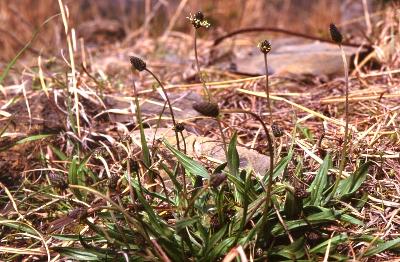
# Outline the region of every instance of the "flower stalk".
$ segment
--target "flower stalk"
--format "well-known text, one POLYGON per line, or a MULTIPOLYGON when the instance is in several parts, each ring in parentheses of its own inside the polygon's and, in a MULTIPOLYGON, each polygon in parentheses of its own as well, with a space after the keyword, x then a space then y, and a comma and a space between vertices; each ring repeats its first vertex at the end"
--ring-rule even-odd
POLYGON ((180 151, 179 135, 176 129, 177 124, 173 110, 168 94, 165 89, 163 85, 159 79, 151 70, 147 68, 146 64, 141 58, 131 56, 130 60, 133 67, 134 68, 140 72, 141 71, 145 71, 149 73, 156 81, 161 88, 165 96, 169 109, 172 121, 174 128, 173 128, 175 132, 176 140, 178 150, 180 151))
POLYGON ((344 49, 342 45, 343 39, 342 35, 338 29, 334 24, 330 24, 329 28, 331 37, 334 42, 339 46, 343 63, 344 68, 345 80, 345 125, 344 138, 339 167, 339 173, 336 179, 332 193, 333 198, 336 191, 346 163, 346 159, 348 143, 349 133, 349 103, 348 99, 349 93, 349 72, 347 60, 346 55, 344 49))
POLYGON ((267 40, 262 40, 258 45, 258 46, 260 50, 263 54, 264 55, 265 73, 265 92, 267 96, 267 101, 270 118, 270 123, 272 123, 272 113, 270 97, 269 88, 269 76, 267 55, 271 50, 271 45, 269 41, 267 40))
POLYGON ((202 75, 199 62, 198 55, 197 41, 198 35, 198 29, 202 28, 210 28, 210 23, 205 19, 204 14, 199 10, 194 16, 190 15, 188 18, 194 28, 194 47, 196 67, 198 75, 203 87, 203 89, 207 98, 207 102, 202 102, 194 104, 193 107, 195 110, 206 116, 215 117, 217 122, 223 144, 223 146, 226 157, 228 156, 227 152, 226 139, 224 134, 223 129, 222 123, 219 114, 219 109, 218 104, 213 102, 210 92, 202 75))

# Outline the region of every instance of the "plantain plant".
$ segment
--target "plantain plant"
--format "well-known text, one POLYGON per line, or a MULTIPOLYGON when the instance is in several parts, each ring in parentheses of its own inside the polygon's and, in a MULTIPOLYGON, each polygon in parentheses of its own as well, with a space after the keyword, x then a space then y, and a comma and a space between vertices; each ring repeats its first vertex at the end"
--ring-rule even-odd
POLYGON ((227 157, 228 151, 227 153, 226 139, 223 130, 222 123, 219 112, 219 107, 217 103, 213 101, 209 90, 206 84, 206 82, 200 69, 200 66, 198 56, 197 40, 198 38, 198 30, 201 28, 209 28, 210 24, 201 11, 199 11, 194 15, 190 15, 188 18, 194 28, 194 47, 196 66, 197 71, 198 75, 203 87, 206 96, 206 100, 193 104, 193 108, 200 113, 205 116, 214 117, 216 120, 219 128, 225 154, 227 157))
POLYGON ((341 154, 339 166, 339 173, 336 179, 333 190, 333 194, 335 194, 346 163, 347 150, 348 146, 349 132, 349 103, 348 99, 349 93, 349 70, 345 52, 342 44, 343 40, 343 36, 335 24, 331 23, 329 27, 331 38, 335 43, 339 46, 343 63, 344 68, 345 80, 345 122, 344 139, 341 154))

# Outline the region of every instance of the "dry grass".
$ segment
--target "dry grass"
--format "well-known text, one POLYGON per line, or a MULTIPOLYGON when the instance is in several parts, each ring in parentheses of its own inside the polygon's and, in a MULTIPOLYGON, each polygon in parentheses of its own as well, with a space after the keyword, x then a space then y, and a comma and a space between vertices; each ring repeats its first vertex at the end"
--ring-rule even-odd
MULTIPOLYGON (((201 5, 195 1, 188 1, 174 27, 180 31, 186 31, 190 29, 183 18, 191 11, 201 9, 214 18, 212 22, 217 30, 213 35, 231 31, 240 27, 253 26, 273 26, 317 34, 326 34, 324 25, 339 20, 339 5, 334 1, 325 0, 311 1, 272 1, 266 2, 254 0, 249 1, 243 0, 234 0, 229 2, 229 9, 224 1, 202 1, 201 5), (323 13, 319 10, 331 10, 323 13)), ((101 21, 105 19, 116 20, 128 35, 136 35, 137 30, 143 29, 146 11, 153 16, 146 29, 147 31, 151 27, 150 34, 154 36, 162 34, 175 14, 179 1, 164 1, 161 5, 153 3, 153 9, 147 10, 144 1, 106 1, 68 0, 63 3, 68 6, 70 18, 70 26, 76 28, 90 21, 101 21)), ((0 29, 3 36, 0 40, 0 46, 2 50, 0 57, 1 62, 6 63, 30 40, 35 29, 49 17, 59 12, 57 1, 51 0, 16 0, 14 1, 1 1, 0 6, 0 29)), ((65 48, 65 34, 58 18, 45 27, 30 51, 36 56, 38 52, 47 55, 58 55, 61 48, 65 48)), ((86 39, 90 36, 78 34, 78 38, 82 37, 86 39)))

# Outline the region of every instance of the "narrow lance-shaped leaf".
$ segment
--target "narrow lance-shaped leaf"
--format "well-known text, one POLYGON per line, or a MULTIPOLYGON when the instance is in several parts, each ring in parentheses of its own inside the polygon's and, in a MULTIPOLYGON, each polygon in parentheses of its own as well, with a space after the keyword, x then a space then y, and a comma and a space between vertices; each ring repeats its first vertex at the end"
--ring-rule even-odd
POLYGON ((387 250, 390 250, 395 248, 399 249, 400 247, 400 238, 396 238, 396 239, 383 243, 379 244, 375 247, 370 249, 366 252, 365 251, 364 256, 371 256, 376 254, 381 253, 387 250))
POLYGON ((231 140, 229 144, 228 151, 228 157, 227 161, 230 172, 232 175, 233 176, 237 177, 238 175, 239 166, 240 162, 238 153, 236 148, 237 142, 237 135, 236 131, 233 135, 231 140))
POLYGON ((336 196, 340 198, 342 198, 350 195, 356 192, 361 185, 365 181, 370 164, 371 166, 371 161, 366 163, 362 164, 356 171, 347 178, 341 181, 336 192, 336 196))
POLYGON ((314 205, 318 206, 321 205, 323 198, 323 193, 325 190, 327 185, 328 177, 328 171, 329 169, 332 165, 332 161, 330 155, 328 154, 325 158, 320 168, 318 173, 311 184, 307 191, 311 193, 310 196, 310 200, 308 204, 310 205, 314 205))
MULTIPOLYGON (((74 185, 80 185, 78 175, 78 157, 76 156, 74 156, 70 165, 68 173, 68 180, 69 184, 74 185)), ((73 189, 72 190, 72 191, 76 197, 80 200, 82 199, 82 195, 79 190, 73 189)))
POLYGON ((343 242, 348 240, 348 238, 347 234, 339 234, 341 235, 334 236, 334 237, 327 240, 316 246, 310 250, 310 253, 325 253, 328 245, 330 242, 331 249, 334 249, 338 244, 343 243, 343 242))
POLYGON ((169 145, 168 141, 165 140, 163 141, 166 147, 176 156, 178 160, 184 167, 186 171, 195 176, 199 176, 204 178, 209 179, 209 175, 207 170, 199 163, 184 154, 176 149, 170 144, 169 145))

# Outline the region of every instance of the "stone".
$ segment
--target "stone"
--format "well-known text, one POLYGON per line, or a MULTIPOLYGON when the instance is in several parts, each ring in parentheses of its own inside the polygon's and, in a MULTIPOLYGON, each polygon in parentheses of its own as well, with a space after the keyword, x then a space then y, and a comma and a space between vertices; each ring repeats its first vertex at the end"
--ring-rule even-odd
MULTIPOLYGON (((187 147, 187 155, 196 160, 202 160, 206 159, 218 163, 226 162, 226 159, 222 142, 216 140, 212 138, 200 136, 184 131, 185 140, 187 147)), ((251 168, 258 175, 264 175, 269 170, 270 164, 270 157, 259 153, 257 151, 240 146, 237 146, 237 150, 239 155, 240 165, 241 169, 251 168)), ((176 145, 175 134, 173 130, 166 128, 159 128, 154 139, 166 139, 171 144, 176 145)), ((145 129, 145 135, 150 147, 154 138, 154 129, 145 129)), ((139 129, 131 133, 131 136, 137 147, 140 147, 140 134, 139 129)), ((162 147, 162 151, 165 153, 166 148, 162 147)))
MULTIPOLYGON (((272 50, 268 55, 268 64, 269 74, 282 75, 306 75, 327 76, 331 77, 343 75, 343 65, 341 55, 338 46, 334 44, 318 42, 308 42, 292 40, 279 40, 277 41, 271 41, 272 46, 272 50)), ((261 75, 265 74, 264 58, 256 46, 247 48, 242 47, 238 50, 234 51, 235 56, 233 62, 236 68, 236 72, 251 75, 261 75)), ((350 61, 352 56, 356 54, 358 48, 344 47, 348 61, 350 61)))

